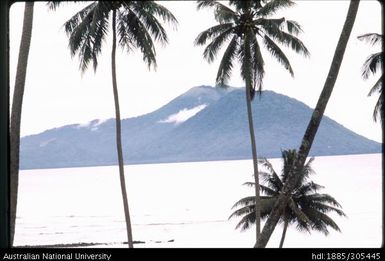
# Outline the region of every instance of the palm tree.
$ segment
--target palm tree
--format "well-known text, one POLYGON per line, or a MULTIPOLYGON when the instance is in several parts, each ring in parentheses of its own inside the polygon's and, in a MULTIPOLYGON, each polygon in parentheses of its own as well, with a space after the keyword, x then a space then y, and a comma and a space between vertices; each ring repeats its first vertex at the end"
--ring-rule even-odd
MULTIPOLYGON (((69 46, 72 56, 78 54, 80 61, 80 70, 84 73, 91 61, 95 72, 98 64, 98 56, 101 51, 103 41, 106 37, 109 25, 111 25, 112 37, 111 67, 112 71, 112 84, 114 100, 116 120, 116 141, 121 189, 122 193, 128 240, 128 247, 133 248, 132 230, 125 184, 123 155, 122 151, 121 124, 119 101, 116 72, 116 48, 117 44, 128 51, 137 48, 143 55, 143 60, 147 65, 150 70, 151 66, 156 67, 156 56, 154 40, 164 44, 168 42, 168 38, 165 30, 157 19, 160 18, 165 22, 176 24, 177 20, 170 11, 161 5, 153 1, 115 1, 111 2, 103 1, 94 1, 77 13, 63 25, 69 38, 69 46)), ((58 4, 52 1, 51 7, 56 8, 58 4)))
POLYGON ((24 92, 30 46, 32 33, 34 1, 25 3, 23 26, 18 59, 14 91, 12 103, 10 126, 10 201, 10 245, 13 245, 15 230, 18 191, 19 169, 20 132, 22 107, 24 92))
MULTIPOLYGON (((334 198, 327 194, 320 194, 316 192, 323 187, 307 179, 314 172, 311 166, 314 158, 310 158, 304 167, 298 174, 298 179, 294 189, 290 196, 289 203, 284 210, 280 220, 284 225, 279 248, 282 248, 288 226, 296 224, 296 228, 300 231, 306 231, 310 232, 311 228, 328 235, 328 226, 340 232, 338 225, 326 214, 329 212, 334 212, 341 216, 345 216, 344 212, 339 209, 341 206, 334 198)), ((261 197, 261 219, 267 218, 273 207, 275 202, 282 191, 283 186, 286 181, 288 172, 292 165, 297 154, 295 150, 282 151, 283 167, 280 178, 273 168, 271 163, 266 159, 259 161, 268 172, 260 172, 263 182, 267 185, 260 185, 261 190, 266 195, 261 197)), ((240 207, 231 214, 230 218, 235 217, 242 217, 236 228, 247 229, 255 222, 255 196, 243 198, 234 204, 233 208, 240 207)), ((248 182, 244 185, 255 186, 254 182, 248 182)))
POLYGON ((286 46, 303 55, 308 57, 309 53, 305 46, 296 36, 302 31, 300 26, 297 22, 283 18, 277 19, 268 18, 278 10, 278 9, 295 5, 291 0, 271 0, 264 4, 259 1, 229 1, 230 6, 236 8, 234 10, 218 1, 207 0, 205 1, 198 1, 198 9, 207 8, 214 8, 215 18, 219 24, 209 28, 198 35, 195 41, 195 45, 204 45, 209 42, 204 51, 203 56, 209 62, 213 62, 216 57, 218 52, 226 42, 230 41, 224 53, 220 63, 216 79, 217 86, 222 87, 226 87, 232 71, 234 62, 238 61, 241 66, 240 71, 242 79, 245 81, 246 101, 253 162, 255 186, 256 203, 256 238, 259 238, 260 231, 259 184, 257 154, 255 138, 251 102, 254 97, 256 89, 261 94, 264 71, 264 60, 261 53, 261 43, 280 64, 293 76, 293 70, 288 59, 277 43, 286 46))
POLYGON ((310 150, 317 132, 325 110, 330 97, 335 85, 349 38, 354 24, 358 9, 360 0, 351 0, 346 19, 338 42, 336 48, 332 62, 321 93, 316 106, 313 112, 304 135, 296 158, 289 173, 281 193, 276 201, 270 214, 266 221, 262 231, 261 236, 257 241, 255 247, 260 248, 264 248, 267 244, 284 209, 289 201, 289 195, 291 195, 296 183, 296 177, 295 173, 304 166, 305 162, 310 150))
MULTIPOLYGON (((362 76, 365 80, 368 79, 371 74, 374 75, 378 69, 382 68, 382 58, 385 52, 381 51, 371 55, 368 57, 363 66, 362 72, 362 76)), ((371 89, 368 95, 369 96, 373 95, 375 92, 379 92, 379 97, 374 109, 373 116, 374 121, 376 122, 378 117, 384 123, 384 113, 382 108, 382 104, 383 98, 382 89, 383 73, 371 89)), ((358 40, 363 40, 368 42, 372 45, 380 44, 384 39, 383 35, 375 33, 371 33, 358 36, 358 40)))

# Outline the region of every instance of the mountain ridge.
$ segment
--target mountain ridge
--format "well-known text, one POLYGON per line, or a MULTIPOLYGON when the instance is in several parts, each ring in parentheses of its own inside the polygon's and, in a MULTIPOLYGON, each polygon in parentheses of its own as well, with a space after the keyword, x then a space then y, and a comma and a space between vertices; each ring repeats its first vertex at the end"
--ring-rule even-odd
MULTIPOLYGON (((136 164, 240 159, 250 159, 251 155, 246 108, 243 88, 233 88, 223 89, 206 86, 197 86, 180 95, 157 110, 143 115, 122 120, 123 149, 125 164, 136 164)), ((22 169, 111 165, 116 165, 116 153, 114 133, 115 127, 113 118, 105 121, 93 120, 87 125, 73 124, 48 130, 38 134, 28 136, 21 138, 21 158, 20 165, 22 169)), ((298 148, 312 111, 310 107, 295 99, 270 91, 263 91, 261 97, 256 97, 253 102, 253 112, 258 154, 262 157, 279 157, 282 149, 298 148)), ((314 156, 352 154, 377 153, 381 152, 381 144, 354 133, 335 121, 325 116, 321 123, 310 154, 314 156)))

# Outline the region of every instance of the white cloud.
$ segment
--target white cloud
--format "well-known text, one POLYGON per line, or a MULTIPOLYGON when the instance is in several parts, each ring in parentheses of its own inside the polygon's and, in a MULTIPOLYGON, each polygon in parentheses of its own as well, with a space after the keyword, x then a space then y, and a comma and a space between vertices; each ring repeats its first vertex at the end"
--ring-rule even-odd
POLYGON ((91 128, 91 131, 94 131, 98 129, 98 126, 107 121, 109 119, 96 119, 98 120, 88 121, 90 122, 81 123, 75 126, 75 128, 79 129, 80 128, 91 128))
POLYGON ((207 107, 207 104, 204 104, 200 105, 190 109, 185 108, 181 110, 177 113, 171 115, 164 120, 159 121, 159 123, 173 123, 176 125, 186 121, 187 120, 195 115, 206 107, 207 107))

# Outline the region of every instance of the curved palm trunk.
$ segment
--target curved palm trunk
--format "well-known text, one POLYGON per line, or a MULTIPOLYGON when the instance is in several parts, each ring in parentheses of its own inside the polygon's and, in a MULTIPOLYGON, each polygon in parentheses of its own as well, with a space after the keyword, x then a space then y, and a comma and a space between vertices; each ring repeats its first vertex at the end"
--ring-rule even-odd
POLYGON ((259 174, 258 169, 257 154, 255 137, 253 121, 252 110, 251 101, 251 97, 249 89, 249 88, 251 88, 246 86, 246 99, 248 118, 250 136, 253 161, 254 174, 255 188, 255 199, 256 197, 255 204, 256 226, 256 239, 257 241, 260 236, 260 193, 259 174))
POLYGON ((280 216, 287 204, 292 191, 296 183, 296 178, 295 173, 303 167, 310 150, 325 110, 329 99, 333 90, 348 42, 355 20, 359 5, 360 0, 351 0, 349 8, 345 22, 336 48, 330 69, 320 96, 305 133, 298 153, 298 157, 295 159, 294 166, 289 172, 287 180, 282 190, 282 194, 278 198, 263 228, 261 236, 257 242, 256 246, 261 248, 266 246, 269 239, 275 228, 280 216))
POLYGON ((132 232, 131 223, 128 204, 126 188, 125 186, 124 167, 122 148, 121 135, 121 125, 120 112, 118 92, 116 76, 116 10, 113 10, 112 21, 113 40, 112 49, 112 75, 113 91, 115 107, 116 121, 116 141, 118 158, 120 181, 123 201, 126 226, 127 231, 128 243, 129 248, 133 248, 132 232))
POLYGON ((283 245, 285 238, 288 225, 288 222, 285 218, 284 225, 284 226, 282 234, 280 243, 279 248, 282 248, 283 246, 283 245))
POLYGON ((19 162, 20 131, 22 107, 25 83, 30 45, 32 33, 33 13, 34 2, 26 2, 25 5, 22 35, 20 45, 17 68, 13 98, 11 115, 10 132, 10 244, 13 245, 15 231, 16 215, 17 206, 18 188, 19 162))

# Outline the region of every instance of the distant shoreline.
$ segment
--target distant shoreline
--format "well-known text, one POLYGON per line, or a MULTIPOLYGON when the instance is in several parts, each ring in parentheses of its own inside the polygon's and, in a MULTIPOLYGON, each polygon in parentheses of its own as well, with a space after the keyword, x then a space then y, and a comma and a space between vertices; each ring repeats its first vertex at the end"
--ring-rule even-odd
MULTIPOLYGON (((230 159, 208 159, 204 161, 200 160, 181 161, 175 162, 170 161, 148 162, 139 162, 127 163, 123 164, 126 166, 135 165, 147 165, 154 164, 152 165, 165 164, 169 164, 198 163, 209 162, 228 161, 251 160, 253 159, 251 158, 243 158, 241 157, 237 159, 232 158, 230 159)), ((104 167, 111 167, 115 166, 118 167, 118 165, 116 164, 103 164, 99 165, 90 165, 68 166, 61 166, 50 168, 51 167, 44 168, 46 167, 36 168, 20 168, 21 171, 36 170, 42 169, 46 170, 53 169, 81 168, 104 167)), ((328 157, 349 156, 372 155, 378 154, 382 154, 382 152, 377 152, 379 153, 373 153, 353 154, 349 154, 327 155, 310 155, 307 157, 313 157, 317 158, 322 157, 328 157)), ((280 157, 266 157, 269 159, 280 159, 280 157)), ((265 157, 260 157, 263 158, 265 157)))

